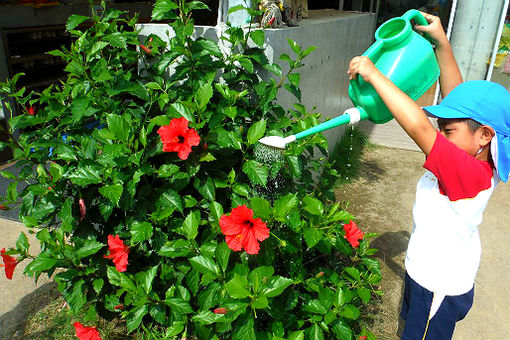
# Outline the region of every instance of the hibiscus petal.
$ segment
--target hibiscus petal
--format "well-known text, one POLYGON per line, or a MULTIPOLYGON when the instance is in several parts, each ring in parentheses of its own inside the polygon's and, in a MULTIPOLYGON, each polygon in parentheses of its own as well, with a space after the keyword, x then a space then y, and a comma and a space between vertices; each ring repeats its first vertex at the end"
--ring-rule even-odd
POLYGON ((252 255, 254 254, 258 254, 260 249, 260 247, 259 243, 256 238, 254 233, 252 230, 248 230, 244 236, 243 248, 245 249, 247 253, 252 255))
POLYGON ((119 252, 115 254, 114 255, 113 261, 118 272, 124 272, 127 270, 128 260, 128 254, 125 252, 119 252))
POLYGON ((185 143, 190 146, 195 146, 199 145, 200 141, 200 137, 194 129, 188 129, 190 130, 186 131, 185 138, 185 143))
POLYGON ((180 144, 179 147, 178 153, 178 157, 182 160, 186 160, 191 152, 192 151, 191 146, 190 146, 186 144, 180 144))
POLYGON ((226 243, 229 248, 235 251, 240 251, 242 248, 243 235, 239 235, 227 235, 225 238, 226 243))
POLYGON ((172 142, 170 143, 163 143, 163 151, 166 152, 178 152, 180 149, 181 145, 180 143, 172 142))
POLYGON ((256 219, 251 221, 253 225, 252 229, 254 233, 254 235, 258 241, 262 241, 268 238, 269 236, 269 230, 266 226, 266 223, 265 223, 259 218, 256 219))
POLYGON ((236 235, 240 234, 241 230, 241 225, 236 221, 231 217, 233 216, 222 215, 220 218, 219 222, 220 228, 223 234, 226 235, 236 235))
POLYGON ((247 221, 251 220, 253 216, 253 210, 250 209, 244 205, 241 205, 237 207, 232 209, 231 214, 232 219, 233 219, 238 223, 242 225, 243 224, 247 221))

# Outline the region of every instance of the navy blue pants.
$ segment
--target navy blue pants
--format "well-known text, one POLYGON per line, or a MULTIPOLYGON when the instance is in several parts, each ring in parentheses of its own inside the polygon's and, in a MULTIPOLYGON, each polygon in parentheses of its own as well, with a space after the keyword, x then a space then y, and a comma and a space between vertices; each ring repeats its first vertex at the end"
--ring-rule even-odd
POLYGON ((448 340, 452 338, 456 322, 462 320, 466 315, 473 304, 474 288, 462 295, 445 297, 435 315, 429 321, 429 315, 434 294, 421 286, 409 277, 406 271, 405 278, 405 289, 401 313, 401 317, 406 320, 401 339, 406 340, 448 340))

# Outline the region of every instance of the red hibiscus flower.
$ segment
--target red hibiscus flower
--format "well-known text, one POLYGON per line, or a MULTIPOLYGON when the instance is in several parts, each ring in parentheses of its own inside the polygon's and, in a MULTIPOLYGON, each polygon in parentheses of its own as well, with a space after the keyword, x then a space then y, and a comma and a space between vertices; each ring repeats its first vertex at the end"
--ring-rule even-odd
POLYGON ((269 230, 264 222, 259 218, 253 220, 253 211, 245 206, 242 205, 232 209, 230 216, 226 215, 221 215, 219 222, 222 233, 226 236, 226 242, 229 248, 235 251, 240 251, 243 247, 248 254, 258 254, 260 246, 258 241, 262 241, 269 237, 269 230))
POLYGON ((359 240, 362 240, 364 236, 363 232, 357 227, 356 223, 351 220, 348 224, 344 224, 344 226, 343 227, 346 233, 344 237, 346 238, 351 245, 351 246, 355 248, 359 245, 359 240))
POLYGON ((227 309, 225 308, 217 308, 212 311, 216 314, 225 314, 227 313, 227 309))
POLYGON ((112 259, 114 263, 116 268, 119 272, 123 272, 127 270, 128 260, 128 255, 130 251, 130 248, 124 244, 124 242, 120 239, 118 235, 112 236, 114 235, 108 235, 108 249, 111 255, 105 255, 104 258, 112 259))
POLYGON ((80 340, 102 340, 98 331, 96 327, 87 327, 83 326, 80 322, 75 322, 74 324, 76 335, 80 340))
POLYGON ((29 106, 25 109, 27 109, 27 113, 32 116, 36 115, 35 114, 35 108, 33 106, 29 106))
POLYGON ((178 157, 183 160, 186 160, 191 152, 193 146, 197 146, 200 141, 200 137, 194 129, 188 128, 189 121, 182 117, 172 119, 168 125, 160 127, 157 132, 160 136, 163 144, 163 151, 168 152, 178 152, 178 157))
POLYGON ((18 262, 16 259, 9 255, 5 255, 6 251, 4 247, 0 252, 2 258, 4 263, 3 265, 0 265, 0 267, 5 267, 5 274, 7 278, 7 279, 12 280, 14 270, 18 262))

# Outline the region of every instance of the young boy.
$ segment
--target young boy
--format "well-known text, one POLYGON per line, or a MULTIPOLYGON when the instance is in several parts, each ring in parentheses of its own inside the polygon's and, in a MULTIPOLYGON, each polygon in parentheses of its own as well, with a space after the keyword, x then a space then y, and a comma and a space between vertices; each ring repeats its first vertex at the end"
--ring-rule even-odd
POLYGON ((434 340, 451 339, 456 322, 464 318, 473 303, 474 281, 479 264, 481 251, 478 227, 482 220, 482 213, 499 179, 506 182, 510 171, 510 93, 500 85, 485 81, 471 81, 463 83, 449 43, 437 17, 422 13, 427 20, 429 26, 416 26, 416 30, 429 34, 435 41, 437 57, 441 72, 440 83, 444 99, 440 105, 424 108, 427 112, 438 118, 439 132, 434 128, 421 108, 381 73, 366 56, 352 58, 348 73, 351 79, 360 76, 374 87, 397 121, 426 155, 424 167, 428 170, 418 182, 413 210, 413 230, 409 243, 405 263, 406 268, 405 287, 401 315, 406 322, 401 339, 418 340, 434 340))

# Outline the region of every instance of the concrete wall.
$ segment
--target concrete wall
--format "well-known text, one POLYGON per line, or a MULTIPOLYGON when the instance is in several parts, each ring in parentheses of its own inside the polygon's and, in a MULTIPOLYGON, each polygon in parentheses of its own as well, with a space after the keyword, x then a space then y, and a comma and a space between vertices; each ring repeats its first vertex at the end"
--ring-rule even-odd
MULTIPOLYGON (((372 43, 375 15, 368 13, 354 13, 329 10, 310 11, 310 18, 302 21, 299 27, 266 30, 266 55, 270 61, 280 64, 285 71, 286 63, 277 60, 282 53, 293 54, 287 42, 287 38, 293 39, 304 48, 311 46, 317 46, 317 50, 305 59, 305 66, 300 69, 301 77, 302 102, 310 111, 314 107, 326 117, 334 117, 342 113, 346 109, 352 106, 347 94, 348 78, 346 73, 348 64, 351 58, 364 52, 372 43)), ((141 35, 157 34, 163 39, 167 39, 168 26, 163 24, 140 24, 141 35)), ((198 26, 195 34, 215 40, 220 33, 218 27, 198 26)), ((331 150, 343 134, 344 128, 339 127, 323 133, 329 140, 331 150)), ((279 94, 278 98, 284 107, 290 107, 292 103, 298 101, 284 89, 279 94)))

